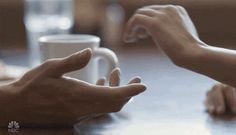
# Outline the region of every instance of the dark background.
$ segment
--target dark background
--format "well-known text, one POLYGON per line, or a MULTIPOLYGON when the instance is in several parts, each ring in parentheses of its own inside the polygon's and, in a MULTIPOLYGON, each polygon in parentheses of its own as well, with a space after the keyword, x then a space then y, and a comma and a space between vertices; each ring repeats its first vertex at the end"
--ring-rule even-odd
MULTIPOLYGON (((187 9, 197 28, 200 36, 207 44, 228 47, 233 47, 236 41, 236 0, 128 0, 118 0, 119 4, 124 8, 126 20, 131 16, 136 9, 145 5, 154 4, 178 4, 183 6, 187 9)), ((24 0, 0 0, 0 49, 17 49, 26 50, 26 36, 23 22, 24 4, 23 5, 24 0)), ((98 34, 103 26, 105 18, 105 10, 108 4, 109 4, 108 0, 75 0, 75 22, 74 33, 87 33, 98 34)))

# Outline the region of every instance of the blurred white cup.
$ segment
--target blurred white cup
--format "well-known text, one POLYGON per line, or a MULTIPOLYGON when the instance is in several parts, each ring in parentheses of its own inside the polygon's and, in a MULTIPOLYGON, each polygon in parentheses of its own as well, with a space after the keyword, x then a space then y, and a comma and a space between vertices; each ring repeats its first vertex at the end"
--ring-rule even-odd
POLYGON ((67 76, 79 79, 93 84, 99 79, 98 74, 99 76, 99 65, 98 60, 101 59, 106 61, 108 66, 108 70, 107 73, 110 73, 112 69, 116 68, 118 65, 118 59, 114 52, 106 48, 99 47, 100 45, 100 38, 96 36, 90 35, 80 34, 76 34, 78 35, 60 35, 44 36, 39 39, 40 49, 41 51, 42 61, 44 61, 48 59, 65 57, 72 54, 82 50, 86 48, 91 48, 93 52, 93 56, 89 63, 86 67, 79 71, 77 71, 67 74, 67 76))

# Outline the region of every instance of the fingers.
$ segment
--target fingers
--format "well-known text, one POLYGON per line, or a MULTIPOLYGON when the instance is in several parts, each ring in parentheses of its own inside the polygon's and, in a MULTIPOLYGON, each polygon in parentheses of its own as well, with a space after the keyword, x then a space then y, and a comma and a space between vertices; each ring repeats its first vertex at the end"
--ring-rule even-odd
POLYGON ((106 78, 105 77, 100 79, 96 82, 96 85, 104 86, 106 81, 106 78))
POLYGON ((120 100, 129 98, 133 96, 135 96, 145 91, 146 90, 146 86, 143 84, 131 84, 129 85, 117 87, 108 87, 93 85, 86 85, 87 89, 86 92, 91 94, 92 95, 96 96, 96 98, 109 99, 118 99, 120 100))
POLYGON ((207 96, 205 103, 205 105, 207 109, 208 112, 212 114, 216 113, 215 112, 215 107, 212 94, 213 92, 213 90, 209 90, 211 91, 208 91, 207 96))
POLYGON ((48 61, 49 62, 44 64, 49 67, 45 67, 49 70, 46 70, 46 74, 49 75, 57 77, 61 76, 66 73, 81 69, 81 68, 85 67, 88 63, 92 55, 92 53, 91 49, 88 48, 73 54, 65 58, 61 59, 59 59, 48 61))
MULTIPOLYGON (((120 69, 119 68, 115 68, 114 71, 113 69, 109 77, 109 86, 113 87, 121 85, 120 84, 120 69)), ((104 86, 106 81, 106 80, 105 76, 104 78, 99 79, 96 84, 97 85, 104 86)))
POLYGON ((223 93, 225 97, 225 101, 227 106, 229 110, 230 111, 235 114, 236 114, 236 101, 235 88, 234 88, 230 86, 226 86, 225 84, 223 93))
POLYGON ((109 79, 109 86, 114 87, 115 86, 119 86, 120 84, 120 69, 119 68, 115 68, 111 73, 109 79))
POLYGON ((215 85, 212 89, 207 95, 207 101, 206 106, 209 112, 209 113, 216 114, 222 114, 224 113, 226 109, 224 99, 223 90, 223 86, 222 84, 219 84, 215 85))
POLYGON ((141 83, 141 78, 139 77, 135 77, 131 79, 128 84, 139 83, 141 83))
POLYGON ((162 20, 162 18, 166 16, 167 13, 175 14, 179 12, 181 13, 185 13, 185 9, 184 8, 180 6, 168 5, 151 5, 153 6, 148 6, 138 9, 128 22, 125 29, 124 34, 124 42, 130 43, 135 42, 140 39, 143 39, 148 37, 148 35, 151 35, 154 28, 155 23, 157 23, 157 20, 162 20))
POLYGON ((217 85, 216 85, 209 91, 207 95, 206 106, 209 112, 209 113, 214 114, 222 114, 226 112, 226 110, 227 110, 235 114, 236 112, 236 103, 235 88, 232 87, 227 85, 219 84, 217 85))
POLYGON ((124 31, 124 36, 123 38, 125 42, 129 42, 128 43, 137 41, 139 39, 136 36, 137 31, 139 31, 139 29, 144 29, 141 31, 144 31, 148 33, 149 33, 149 31, 152 25, 152 21, 151 20, 152 18, 146 15, 140 14, 135 14, 128 22, 124 31))
POLYGON ((125 98, 129 98, 133 96, 135 96, 145 91, 146 90, 146 86, 143 84, 131 84, 129 85, 113 89, 117 91, 117 92, 116 94, 120 96, 125 98))
POLYGON ((138 31, 136 33, 135 37, 137 37, 139 39, 145 39, 149 37, 149 35, 147 31, 143 28, 142 28, 138 29, 138 31))

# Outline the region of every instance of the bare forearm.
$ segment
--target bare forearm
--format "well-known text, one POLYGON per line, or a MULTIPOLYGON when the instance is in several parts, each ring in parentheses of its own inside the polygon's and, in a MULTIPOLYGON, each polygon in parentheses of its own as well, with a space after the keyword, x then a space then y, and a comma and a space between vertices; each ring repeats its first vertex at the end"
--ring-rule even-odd
POLYGON ((189 61, 187 60, 181 66, 196 72, 207 76, 223 83, 236 87, 236 51, 227 49, 209 46, 201 46, 199 52, 200 52, 198 56, 196 56, 189 61))

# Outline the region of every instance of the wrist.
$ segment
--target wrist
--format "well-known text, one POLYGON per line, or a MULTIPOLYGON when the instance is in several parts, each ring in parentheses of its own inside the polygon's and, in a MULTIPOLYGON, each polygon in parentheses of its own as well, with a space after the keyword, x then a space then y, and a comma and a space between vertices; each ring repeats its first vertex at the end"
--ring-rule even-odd
POLYGON ((190 43, 188 44, 188 48, 187 48, 180 53, 180 55, 176 56, 175 60, 173 62, 177 65, 184 68, 190 68, 195 65, 196 65, 199 60, 203 57, 205 53, 204 52, 206 51, 204 51, 207 46, 208 48, 208 45, 202 42, 193 42, 195 43, 190 43))

